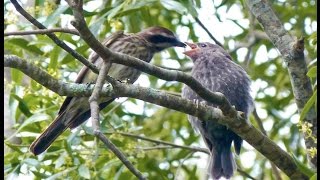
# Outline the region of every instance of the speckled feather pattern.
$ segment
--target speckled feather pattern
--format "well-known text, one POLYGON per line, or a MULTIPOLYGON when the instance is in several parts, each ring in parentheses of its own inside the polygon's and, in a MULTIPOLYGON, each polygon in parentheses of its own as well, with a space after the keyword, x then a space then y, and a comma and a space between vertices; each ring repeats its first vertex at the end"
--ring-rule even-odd
MULTIPOLYGON (((147 42, 139 40, 138 36, 134 34, 130 35, 124 35, 120 37, 113 43, 109 45, 110 50, 123 53, 129 55, 136 57, 147 62, 151 61, 154 52, 148 50, 148 46, 147 42)), ((77 97, 72 99, 65 110, 66 112, 64 116, 65 119, 64 123, 69 126, 71 122, 71 124, 71 128, 75 128, 79 124, 83 123, 88 118, 81 118, 82 114, 83 113, 90 109, 89 108, 88 97, 77 97), (88 104, 85 106, 79 107, 79 104, 88 104), (82 120, 73 120, 78 118, 82 120), (76 122, 76 125, 72 125, 72 124, 76 122)), ((123 81, 129 83, 133 83, 137 80, 141 73, 141 72, 133 68, 119 64, 113 63, 109 70, 108 75, 118 80, 123 81)), ((86 74, 81 81, 81 83, 93 83, 96 81, 97 75, 89 70, 86 74)), ((94 62, 94 63, 98 68, 102 66, 103 61, 101 57, 97 56, 95 52, 90 55, 89 60, 94 62), (96 57, 98 59, 92 59, 96 57)), ((98 99, 100 103, 109 101, 113 98, 110 97, 105 97, 98 99)))
MULTIPOLYGON (((211 91, 223 93, 230 102, 239 111, 245 112, 244 113, 247 118, 253 107, 253 101, 250 95, 250 80, 247 74, 243 68, 232 61, 230 55, 220 47, 212 44, 206 43, 207 47, 199 50, 193 57, 194 65, 190 74, 203 85, 211 91)), ((242 143, 242 139, 226 127, 217 123, 210 121, 201 121, 196 117, 192 116, 188 116, 188 118, 194 128, 199 131, 212 154, 212 156, 230 151, 231 143, 234 142, 236 152, 239 154, 242 143)), ((206 102, 187 86, 184 86, 182 93, 183 97, 191 100, 205 103, 212 106, 217 107, 217 105, 206 102)), ((214 178, 219 179, 221 176, 232 177, 235 167, 224 167, 230 171, 226 172, 220 172, 224 170, 215 170, 216 172, 210 172, 211 171, 209 167, 209 172, 214 178)), ((234 161, 231 152, 224 157, 231 158, 232 164, 234 161)), ((224 162, 219 160, 220 161, 215 161, 218 166, 224 166, 224 162)), ((210 166, 214 166, 211 163, 210 166)), ((231 165, 235 166, 235 164, 231 165)))

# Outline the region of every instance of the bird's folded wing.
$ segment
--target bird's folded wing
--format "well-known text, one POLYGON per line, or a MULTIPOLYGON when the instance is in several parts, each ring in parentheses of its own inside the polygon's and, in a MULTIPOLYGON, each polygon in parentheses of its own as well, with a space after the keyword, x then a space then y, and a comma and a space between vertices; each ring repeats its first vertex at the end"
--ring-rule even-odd
MULTIPOLYGON (((117 31, 106 38, 102 43, 104 45, 107 47, 108 47, 120 37, 124 35, 124 31, 117 31)), ((78 74, 77 79, 76 77, 75 83, 83 83, 83 80, 89 69, 87 66, 83 66, 83 67, 78 74)), ((63 103, 60 109, 58 114, 60 114, 65 110, 72 99, 74 97, 67 97, 63 103)), ((94 64, 99 57, 99 56, 96 52, 92 52, 89 58, 89 61, 94 64)))

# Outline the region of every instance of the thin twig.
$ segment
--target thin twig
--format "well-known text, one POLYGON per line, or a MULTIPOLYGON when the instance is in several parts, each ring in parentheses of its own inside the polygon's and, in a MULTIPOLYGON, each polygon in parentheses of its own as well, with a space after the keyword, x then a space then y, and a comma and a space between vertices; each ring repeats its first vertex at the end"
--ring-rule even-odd
MULTIPOLYGON (((256 109, 257 108, 254 108, 253 113, 254 118, 256 121, 259 127, 259 128, 264 135, 267 136, 267 133, 264 127, 261 119, 258 115, 256 109)), ((272 169, 273 173, 274 171, 273 175, 274 173, 276 180, 282 180, 281 176, 279 171, 275 165, 271 160, 270 162, 272 169)))
POLYGON ((101 68, 93 91, 92 94, 89 99, 91 113, 91 117, 93 128, 94 126, 94 131, 100 131, 99 124, 99 103, 98 103, 100 96, 101 90, 105 81, 105 79, 112 64, 104 61, 101 68))
POLYGON ((105 145, 116 155, 129 170, 137 177, 141 180, 146 180, 146 178, 135 168, 134 167, 131 163, 119 149, 108 139, 107 139, 105 135, 100 132, 97 132, 96 135, 100 140, 102 140, 105 145))
POLYGON ((158 150, 163 149, 168 149, 177 148, 179 147, 167 146, 162 146, 158 145, 160 146, 146 147, 138 147, 136 148, 144 151, 158 150))
POLYGON ((238 168, 237 167, 237 171, 241 174, 247 178, 254 180, 256 180, 256 179, 246 172, 238 168))
MULTIPOLYGON (((45 34, 50 38, 59 46, 67 52, 71 54, 73 57, 77 59, 82 63, 89 68, 94 72, 98 74, 98 69, 94 64, 90 62, 85 58, 81 55, 75 51, 62 41, 55 35, 52 33, 48 33, 50 34, 45 34)), ((10 0, 11 2, 19 13, 27 19, 27 20, 40 29, 46 29, 46 27, 42 24, 39 22, 23 9, 16 0, 10 0)))
POLYGON ((267 133, 263 126, 262 120, 261 119, 258 115, 256 109, 257 108, 254 108, 253 113, 252 113, 254 117, 254 119, 255 119, 257 123, 259 128, 264 135, 267 135, 267 133))
POLYGON ((252 48, 257 41, 257 39, 254 35, 253 33, 255 29, 255 28, 254 24, 255 20, 252 14, 250 12, 249 14, 249 19, 250 23, 248 33, 247 40, 252 42, 247 48, 248 50, 245 56, 244 63, 245 69, 248 69, 250 62, 251 58, 250 60, 250 56, 252 49, 252 48))
POLYGON ((60 28, 54 28, 50 29, 40 29, 36 30, 22 31, 5 32, 4 31, 4 36, 22 35, 26 35, 41 34, 48 34, 58 32, 68 33, 71 34, 76 35, 80 36, 79 35, 78 31, 74 29, 60 28))
POLYGON ((108 134, 119 134, 123 136, 139 139, 151 142, 158 144, 162 144, 174 147, 179 148, 185 149, 193 151, 202 152, 208 154, 210 154, 208 150, 205 148, 192 147, 190 146, 179 145, 165 141, 157 140, 154 139, 141 136, 129 133, 121 132, 108 132, 108 134))
POLYGON ((218 45, 222 47, 224 46, 210 33, 210 32, 199 19, 198 17, 194 17, 195 21, 204 29, 212 40, 218 45))
POLYGON ((158 67, 169 70, 173 70, 185 72, 188 72, 192 70, 192 67, 180 68, 172 68, 164 66, 158 66, 157 64, 158 67))
POLYGON ((180 159, 179 164, 179 165, 177 169, 175 178, 173 179, 176 180, 181 179, 180 177, 179 179, 179 174, 181 167, 182 167, 184 162, 196 152, 191 152, 186 156, 185 157, 182 161, 180 159))

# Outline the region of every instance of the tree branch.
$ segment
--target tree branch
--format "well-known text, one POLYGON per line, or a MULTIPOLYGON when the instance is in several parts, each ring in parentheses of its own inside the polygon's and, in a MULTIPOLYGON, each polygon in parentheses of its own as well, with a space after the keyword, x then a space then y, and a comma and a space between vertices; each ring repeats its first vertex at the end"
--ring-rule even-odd
POLYGON ((4 36, 22 35, 26 35, 39 34, 48 34, 56 32, 60 32, 67 33, 75 35, 79 35, 78 31, 74 30, 76 29, 59 28, 54 28, 50 29, 42 29, 26 31, 18 31, 8 32, 4 32, 4 36))
MULTIPOLYGON (((300 114, 308 99, 309 100, 313 93, 311 84, 310 80, 307 76, 307 67, 306 62, 304 58, 304 40, 295 40, 284 28, 282 24, 270 6, 267 1, 261 0, 246 0, 247 4, 250 10, 260 23, 269 37, 271 41, 277 48, 280 52, 287 66, 291 83, 293 89, 294 97, 300 114)), ((305 117, 303 121, 313 124, 311 128, 313 136, 317 137, 317 117, 316 112, 314 107, 312 107, 305 117)), ((308 149, 312 148, 316 148, 316 142, 305 134, 305 144, 308 149)), ((317 155, 312 157, 308 154, 311 164, 315 167, 317 167, 317 155)))
MULTIPOLYGON (((267 158, 270 160, 286 174, 292 179, 307 179, 309 178, 300 171, 294 162, 293 158, 262 133, 251 125, 247 123, 244 117, 242 117, 243 112, 237 112, 236 117, 225 116, 220 109, 202 104, 196 104, 192 101, 175 96, 167 94, 161 91, 150 88, 146 88, 135 85, 125 84, 115 81, 112 87, 108 86, 102 88, 102 95, 121 97, 129 97, 138 99, 185 113, 199 118, 203 120, 210 120, 228 127, 246 141, 267 158)), ((53 84, 54 87, 45 86, 57 93, 59 89, 69 89, 69 91, 75 90, 77 92, 81 92, 85 95, 90 96, 90 92, 92 92, 92 86, 70 83, 70 88, 65 82, 63 86, 59 87, 59 85, 63 83, 55 79, 45 72, 31 63, 25 62, 16 56, 10 56, 6 55, 4 58, 4 66, 7 67, 17 68, 32 78, 36 76, 41 79, 40 75, 33 72, 35 69, 37 72, 42 71, 41 74, 47 74, 46 76, 51 78, 51 82, 55 81, 58 85, 53 84), (75 87, 79 85, 79 88, 75 87)), ((47 85, 52 85, 52 83, 48 83, 38 82, 47 85)), ((69 96, 72 94, 64 94, 69 96)))
POLYGON ((95 133, 100 133, 99 113, 99 100, 102 88, 106 78, 108 74, 108 72, 112 64, 105 61, 104 61, 98 75, 94 89, 89 99, 90 108, 91 114, 91 118, 95 134, 98 135, 95 133))

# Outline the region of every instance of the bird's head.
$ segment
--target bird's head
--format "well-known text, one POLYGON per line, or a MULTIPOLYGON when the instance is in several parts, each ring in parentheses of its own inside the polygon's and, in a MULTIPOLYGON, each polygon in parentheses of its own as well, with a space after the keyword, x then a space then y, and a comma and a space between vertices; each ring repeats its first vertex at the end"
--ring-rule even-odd
POLYGON ((229 59, 231 60, 231 58, 229 54, 221 47, 215 44, 212 44, 208 42, 202 42, 194 43, 184 42, 192 49, 184 52, 183 53, 188 56, 194 61, 195 61, 200 57, 205 57, 210 56, 208 57, 219 56, 224 56, 229 59))
POLYGON ((208 42, 202 42, 194 43, 184 42, 192 49, 184 52, 183 53, 188 56, 194 61, 195 61, 199 58, 204 57, 212 57, 218 55, 220 56, 221 55, 231 60, 232 60, 230 55, 221 47, 215 44, 212 44, 208 42))
POLYGON ((152 48, 157 52, 159 52, 167 48, 175 46, 180 47, 186 47, 186 45, 177 38, 173 32, 163 27, 155 26, 144 30, 138 33, 138 35, 142 36, 145 40, 149 42, 152 48))

